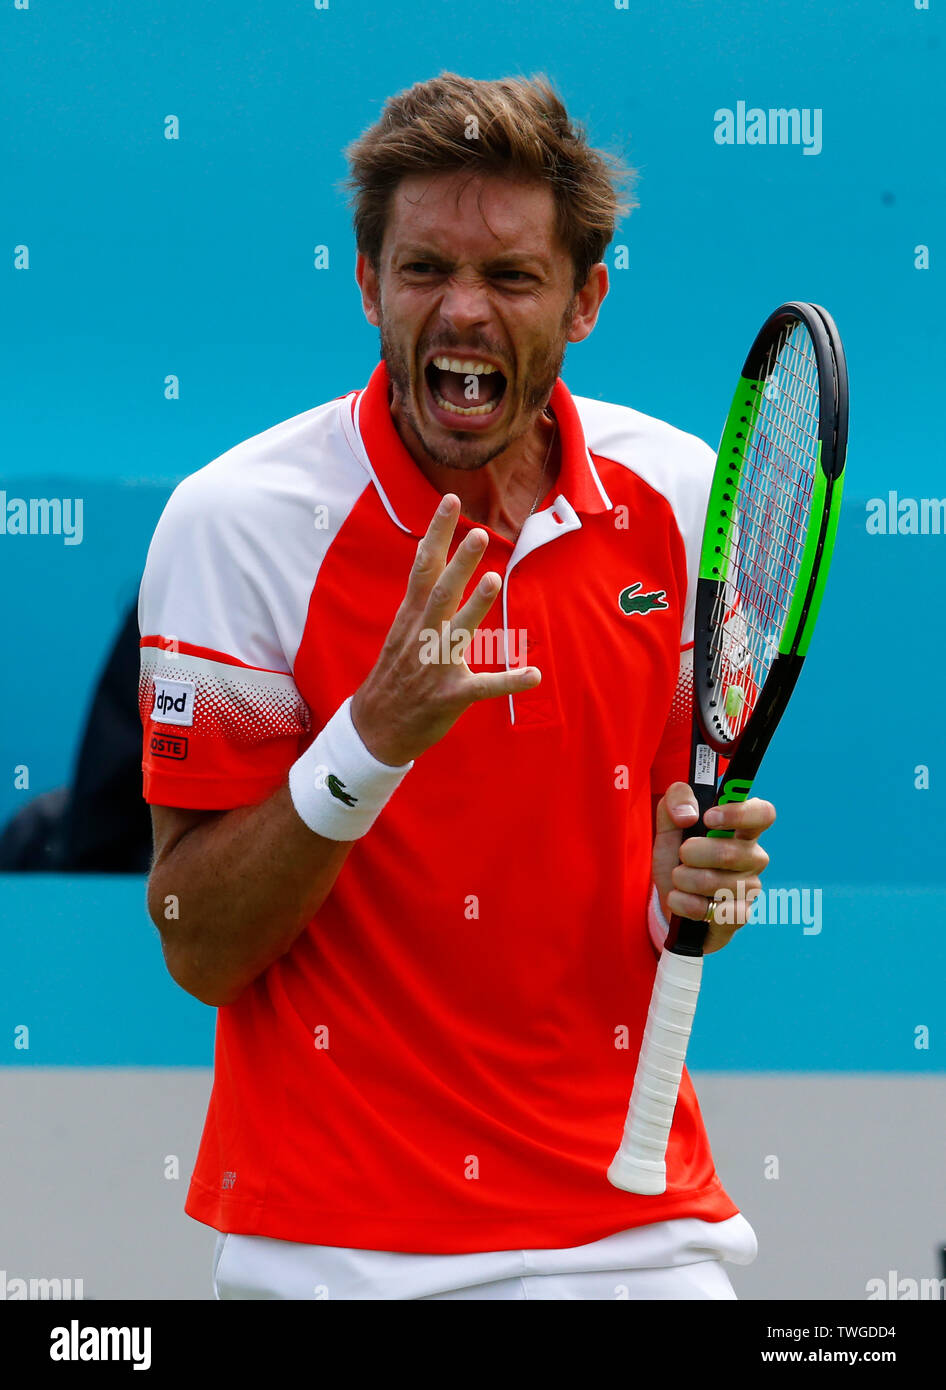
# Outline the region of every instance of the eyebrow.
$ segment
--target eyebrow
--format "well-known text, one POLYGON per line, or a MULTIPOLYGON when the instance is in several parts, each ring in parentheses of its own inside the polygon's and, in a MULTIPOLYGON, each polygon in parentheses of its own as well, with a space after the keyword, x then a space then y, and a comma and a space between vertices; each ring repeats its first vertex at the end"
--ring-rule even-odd
MULTIPOLYGON (((484 262, 485 269, 494 270, 516 266, 524 262, 533 264, 548 272, 551 267, 549 260, 539 252, 513 249, 499 254, 484 262)), ((409 259, 427 261, 440 265, 447 264, 450 258, 428 245, 420 244, 408 244, 404 249, 396 253, 396 260, 409 259)))

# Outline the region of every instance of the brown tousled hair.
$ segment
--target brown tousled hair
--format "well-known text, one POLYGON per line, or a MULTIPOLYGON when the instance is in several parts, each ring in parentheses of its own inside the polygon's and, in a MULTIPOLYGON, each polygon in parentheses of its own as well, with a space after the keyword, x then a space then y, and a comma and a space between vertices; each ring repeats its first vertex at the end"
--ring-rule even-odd
POLYGON ((401 180, 411 174, 469 170, 471 174, 495 174, 548 184, 553 191, 557 212, 556 232, 573 259, 575 292, 583 286, 593 265, 601 261, 618 219, 636 205, 631 193, 635 172, 615 158, 589 146, 583 128, 570 121, 565 107, 545 76, 485 81, 445 72, 387 99, 379 120, 345 150, 352 171, 344 183, 350 194, 357 247, 376 268, 379 263, 391 198, 401 180), (476 138, 466 138, 474 119, 476 138))

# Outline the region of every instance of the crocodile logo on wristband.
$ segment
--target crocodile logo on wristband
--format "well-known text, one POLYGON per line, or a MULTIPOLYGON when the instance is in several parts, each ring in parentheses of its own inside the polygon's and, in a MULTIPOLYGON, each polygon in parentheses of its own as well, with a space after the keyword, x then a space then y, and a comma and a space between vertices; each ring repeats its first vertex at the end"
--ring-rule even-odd
POLYGON ((364 746, 350 718, 350 698, 343 703, 307 749, 291 766, 289 772, 289 791, 293 804, 301 819, 311 830, 325 838, 351 842, 368 832, 382 809, 414 763, 394 768, 379 762, 364 746), (349 781, 348 785, 334 769, 343 770, 349 781))
POLYGON ((329 774, 325 779, 325 786, 333 797, 339 800, 349 807, 353 807, 356 803, 358 799, 347 792, 345 788, 345 784, 341 782, 335 774, 329 774))

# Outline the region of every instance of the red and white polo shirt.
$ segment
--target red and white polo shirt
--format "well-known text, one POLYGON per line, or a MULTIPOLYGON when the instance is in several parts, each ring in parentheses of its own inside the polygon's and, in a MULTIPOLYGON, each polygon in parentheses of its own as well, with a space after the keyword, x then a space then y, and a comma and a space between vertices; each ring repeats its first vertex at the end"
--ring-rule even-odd
MULTIPOLYGON (((563 461, 555 487, 513 543, 494 533, 470 587, 489 569, 503 575, 502 592, 485 620, 470 666, 538 665, 544 678, 536 690, 475 705, 411 769, 369 832, 354 845, 329 897, 289 950, 218 1016, 213 1093, 185 1210, 194 1218, 226 1232, 367 1249, 439 1253, 576 1246, 634 1226, 685 1216, 720 1221, 737 1212, 718 1181, 693 1088, 685 1077, 670 1139, 667 1193, 645 1198, 612 1188, 605 1173, 621 1136, 657 960, 645 919, 651 884, 651 794, 687 776, 693 589, 714 453, 699 440, 627 408, 572 396, 559 379, 549 402, 559 426, 563 461)), ((371 669, 402 598, 417 545, 440 499, 401 443, 389 412, 387 371, 380 363, 366 388, 306 412, 242 443, 183 481, 171 497, 153 538, 140 597, 145 799, 156 805, 223 810, 262 801, 286 780, 289 767, 371 669)), ((460 518, 455 544, 474 524, 460 518)))

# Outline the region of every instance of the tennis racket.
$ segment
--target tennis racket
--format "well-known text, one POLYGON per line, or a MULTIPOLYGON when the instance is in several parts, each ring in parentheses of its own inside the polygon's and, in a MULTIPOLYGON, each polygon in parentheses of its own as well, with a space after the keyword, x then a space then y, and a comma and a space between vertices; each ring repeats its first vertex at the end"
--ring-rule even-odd
MULTIPOLYGON (((701 814, 685 835, 733 836, 731 830, 705 830, 702 818, 711 805, 745 801, 801 671, 822 597, 838 524, 847 441, 848 389, 844 352, 836 327, 825 309, 793 301, 776 308, 759 331, 746 360, 722 435, 710 492, 698 572, 693 659, 694 688, 690 780, 701 814), (718 760, 728 760, 720 778, 718 760)), ((700 986, 707 923, 674 918, 659 963, 621 1145, 607 1173, 612 1185, 639 1194, 659 1194, 666 1190, 666 1152, 700 986)))

